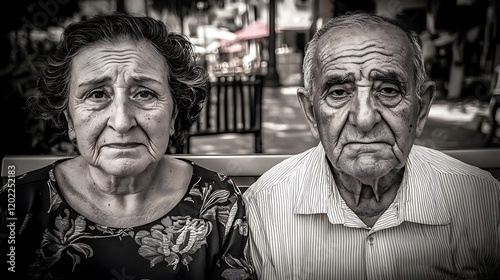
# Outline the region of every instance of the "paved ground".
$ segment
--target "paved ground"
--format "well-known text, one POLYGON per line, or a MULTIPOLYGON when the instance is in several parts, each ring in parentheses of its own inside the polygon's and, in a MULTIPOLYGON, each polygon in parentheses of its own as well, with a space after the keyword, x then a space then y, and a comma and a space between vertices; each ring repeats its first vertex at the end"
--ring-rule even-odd
MULTIPOLYGON (((263 148, 265 153, 274 154, 294 154, 305 150, 317 144, 317 140, 312 137, 301 110, 295 93, 296 87, 284 87, 280 88, 265 88, 263 94, 263 148)), ((475 117, 477 112, 485 109, 487 104, 475 102, 453 102, 437 100, 432 108, 422 136, 415 140, 417 144, 441 149, 464 148, 476 148, 483 147, 484 135, 476 129, 478 125, 475 117)), ((191 144, 192 154, 253 154, 253 135, 222 135, 220 136, 206 136, 193 138, 191 144)))

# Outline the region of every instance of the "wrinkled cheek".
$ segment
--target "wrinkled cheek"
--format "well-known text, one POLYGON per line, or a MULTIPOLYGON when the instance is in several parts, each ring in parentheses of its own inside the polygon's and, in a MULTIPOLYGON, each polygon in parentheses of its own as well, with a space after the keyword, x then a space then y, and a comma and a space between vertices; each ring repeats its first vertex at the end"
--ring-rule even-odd
POLYGON ((320 135, 320 139, 327 155, 328 155, 329 159, 334 166, 335 167, 337 160, 341 153, 343 148, 341 139, 344 137, 343 133, 345 133, 344 128, 346 122, 345 118, 341 112, 334 112, 334 109, 328 108, 319 113, 318 130, 320 135))
POLYGON ((330 122, 323 124, 319 127, 320 139, 323 144, 325 148, 325 150, 332 150, 332 152, 338 150, 337 146, 339 145, 339 138, 341 135, 342 130, 341 129, 330 122))
POLYGON ((403 124, 406 128, 405 134, 406 133, 412 135, 415 133, 416 125, 410 114, 406 114, 401 117, 403 120, 403 124))
POLYGON ((393 132, 398 139, 408 138, 414 136, 416 131, 417 113, 417 108, 408 107, 397 110, 388 110, 384 111, 382 115, 384 120, 393 132))
POLYGON ((155 147, 151 147, 155 153, 161 153, 162 151, 166 151, 169 145, 171 138, 173 138, 174 131, 170 131, 170 125, 163 122, 161 122, 156 126, 150 129, 151 133, 148 138, 150 138, 153 142, 153 146, 155 147))
POLYGON ((346 114, 341 111, 331 108, 325 105, 323 105, 317 117, 317 122, 319 126, 318 130, 320 131, 321 137, 327 139, 331 142, 338 142, 339 137, 342 130, 346 122, 346 114))
POLYGON ((411 108, 407 108, 404 110, 398 111, 394 113, 394 120, 399 120, 400 124, 395 124, 399 127, 405 127, 405 129, 404 133, 414 135, 416 130, 416 123, 418 112, 417 113, 417 108, 413 108, 409 107, 411 108))
POLYGON ((105 126, 105 124, 100 117, 94 114, 90 114, 79 117, 79 119, 75 121, 75 128, 77 140, 77 146, 81 154, 93 155, 98 153, 96 146, 99 140, 101 133, 105 126))

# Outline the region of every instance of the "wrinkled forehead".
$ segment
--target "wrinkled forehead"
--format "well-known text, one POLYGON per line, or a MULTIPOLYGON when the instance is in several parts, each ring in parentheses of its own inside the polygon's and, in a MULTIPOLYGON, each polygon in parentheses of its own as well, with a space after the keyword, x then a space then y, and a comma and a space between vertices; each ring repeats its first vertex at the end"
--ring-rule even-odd
POLYGON ((408 71, 413 71, 413 55, 410 41, 404 32, 398 28, 389 24, 374 26, 361 26, 338 27, 328 31, 319 39, 316 57, 320 70, 328 64, 339 63, 343 63, 353 61, 357 58, 372 59, 378 59, 389 63, 399 68, 404 68, 408 71))
POLYGON ((158 50, 147 40, 140 40, 122 36, 107 40, 101 40, 81 48, 71 61, 71 69, 76 75, 81 68, 97 68, 94 70, 103 70, 99 68, 104 64, 115 63, 115 64, 124 63, 133 59, 140 66, 148 68, 159 68, 163 73, 167 70, 168 66, 165 60, 158 50), (78 68, 75 73, 75 67, 79 67, 78 68))

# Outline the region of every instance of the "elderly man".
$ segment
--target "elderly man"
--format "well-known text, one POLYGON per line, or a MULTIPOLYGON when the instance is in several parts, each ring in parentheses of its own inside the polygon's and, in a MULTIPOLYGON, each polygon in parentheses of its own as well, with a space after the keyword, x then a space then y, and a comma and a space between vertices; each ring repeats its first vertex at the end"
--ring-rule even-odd
POLYGON ((314 36, 308 46, 304 61, 304 88, 298 89, 298 98, 313 135, 321 140, 319 145, 280 163, 267 172, 244 193, 250 230, 250 248, 258 279, 496 279, 500 279, 500 183, 487 172, 454 159, 438 151, 415 145, 414 140, 423 130, 435 93, 435 84, 426 78, 421 48, 416 35, 395 20, 363 13, 354 13, 329 20, 314 36))

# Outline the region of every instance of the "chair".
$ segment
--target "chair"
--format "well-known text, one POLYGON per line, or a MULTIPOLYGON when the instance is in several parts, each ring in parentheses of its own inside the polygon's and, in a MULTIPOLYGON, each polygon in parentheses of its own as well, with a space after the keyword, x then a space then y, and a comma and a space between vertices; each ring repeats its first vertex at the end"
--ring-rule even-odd
POLYGON ((263 76, 260 74, 253 74, 249 75, 241 74, 237 74, 233 76, 219 76, 211 84, 211 89, 200 115, 197 124, 193 126, 191 132, 187 135, 185 144, 177 149, 183 153, 190 154, 190 140, 194 137, 212 135, 228 134, 232 133, 239 134, 254 134, 254 149, 255 153, 262 153, 262 104, 263 76))
POLYGON ((497 112, 500 108, 500 65, 495 68, 494 74, 492 78, 491 96, 490 103, 488 109, 488 114, 485 119, 485 121, 489 122, 490 127, 487 133, 485 141, 485 146, 488 147, 493 145, 493 141, 497 134, 497 130, 499 125, 497 118, 497 112))

